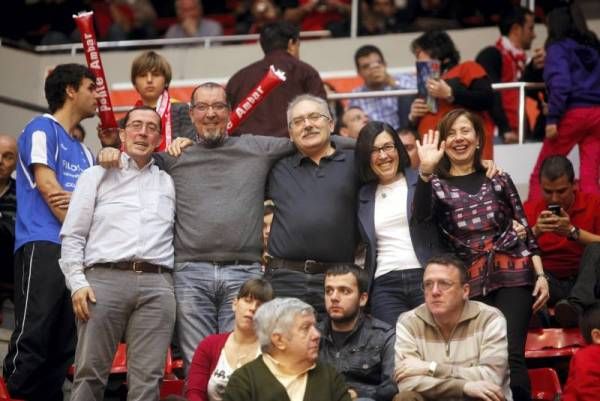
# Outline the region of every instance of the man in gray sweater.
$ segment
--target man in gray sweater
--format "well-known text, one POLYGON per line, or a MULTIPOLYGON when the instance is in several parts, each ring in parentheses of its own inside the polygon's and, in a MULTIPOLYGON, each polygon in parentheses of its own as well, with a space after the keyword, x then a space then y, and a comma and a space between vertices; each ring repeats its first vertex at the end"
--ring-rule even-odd
MULTIPOLYGON (((187 369, 199 342, 207 335, 231 330, 233 326, 232 302, 242 283, 248 279, 262 275, 261 271, 263 204, 266 179, 273 164, 282 157, 294 153, 295 148, 289 138, 243 135, 239 137, 227 137, 226 128, 231 110, 223 87, 214 83, 206 83, 197 87, 192 94, 190 116, 197 131, 198 141, 181 153, 183 146, 190 145, 189 139, 177 138, 172 147, 177 158, 165 153, 155 154, 156 163, 173 177, 176 195, 176 210, 174 244, 175 251, 174 286, 177 305, 177 333, 187 369)), ((101 152, 100 161, 104 166, 115 160, 116 149, 101 152)))

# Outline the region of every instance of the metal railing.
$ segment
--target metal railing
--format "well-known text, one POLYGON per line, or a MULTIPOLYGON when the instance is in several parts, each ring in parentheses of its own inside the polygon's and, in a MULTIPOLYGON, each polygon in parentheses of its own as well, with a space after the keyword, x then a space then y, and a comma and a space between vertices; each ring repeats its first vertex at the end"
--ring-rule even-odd
MULTIPOLYGON (((545 88, 545 83, 512 82, 510 83, 500 83, 492 84, 492 89, 496 91, 511 89, 519 89, 519 106, 518 111, 519 115, 518 140, 519 145, 523 143, 524 139, 525 107, 525 89, 541 89, 545 88)), ((416 89, 399 89, 397 90, 362 92, 354 92, 334 93, 328 95, 328 100, 339 100, 363 98, 371 98, 397 96, 409 96, 418 94, 416 89)), ((47 108, 28 102, 4 96, 0 96, 0 103, 22 108, 37 112, 47 112, 47 108)), ((132 106, 129 105, 113 107, 114 112, 119 113, 128 111, 132 106)))
MULTIPOLYGON (((203 48, 209 48, 213 44, 254 41, 259 39, 259 34, 246 34, 242 35, 212 36, 203 37, 185 38, 138 40, 110 41, 98 42, 99 49, 123 49, 145 47, 176 46, 203 44, 203 48)), ((73 55, 78 51, 82 51, 83 47, 81 43, 67 43, 69 44, 43 45, 34 46, 33 50, 40 53, 59 52, 69 51, 73 55)), ((328 30, 321 30, 317 31, 304 31, 300 32, 300 38, 304 39, 315 38, 324 38, 331 37, 331 32, 328 30)))
MULTIPOLYGON (((495 91, 500 91, 510 89, 519 89, 519 110, 519 125, 518 130, 519 144, 523 144, 524 138, 525 108, 525 89, 541 89, 545 88, 545 83, 516 82, 512 82, 508 83, 498 83, 492 84, 492 89, 495 91)), ((397 90, 362 92, 351 92, 330 94, 327 99, 332 100, 353 99, 360 98, 370 98, 396 96, 404 96, 417 95, 417 89, 399 89, 397 90)))

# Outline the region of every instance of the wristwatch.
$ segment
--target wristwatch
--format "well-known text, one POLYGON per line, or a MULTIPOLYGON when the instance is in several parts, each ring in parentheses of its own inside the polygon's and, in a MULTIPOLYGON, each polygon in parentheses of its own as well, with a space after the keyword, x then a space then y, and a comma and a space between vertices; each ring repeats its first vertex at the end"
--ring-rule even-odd
POLYGON ((580 230, 578 227, 574 226, 572 226, 567 237, 569 240, 576 241, 579 239, 580 235, 580 230))
POLYGON ((432 361, 429 366, 428 371, 428 375, 433 377, 437 368, 437 363, 434 361, 432 361))

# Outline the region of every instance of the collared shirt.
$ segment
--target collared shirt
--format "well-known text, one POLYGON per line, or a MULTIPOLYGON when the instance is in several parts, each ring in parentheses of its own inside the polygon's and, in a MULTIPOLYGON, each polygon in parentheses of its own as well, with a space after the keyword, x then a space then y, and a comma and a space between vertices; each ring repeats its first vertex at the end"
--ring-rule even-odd
POLYGON ((264 353, 262 356, 265 364, 269 370, 285 389, 289 397, 290 401, 303 401, 306 389, 308 377, 308 371, 315 368, 316 364, 314 364, 304 371, 296 374, 288 374, 283 371, 279 362, 268 354, 264 353))
POLYGON ((33 119, 24 129, 18 140, 18 158, 16 178, 17 186, 17 212, 15 242, 15 249, 19 248, 26 243, 34 241, 47 241, 59 244, 59 232, 62 224, 53 214, 36 185, 33 168, 35 164, 43 165, 54 171, 57 181, 65 191, 73 191, 79 177, 83 171, 93 165, 93 158, 90 151, 82 144, 70 136, 63 126, 50 114, 44 114, 33 119))
POLYGON ((269 238, 269 254, 275 257, 296 261, 311 260, 322 262, 353 262, 358 237, 357 224, 357 196, 359 181, 355 166, 354 150, 336 150, 332 155, 321 158, 319 165, 298 152, 291 156, 281 159, 272 169, 269 177, 268 196, 274 202, 276 210, 269 238))
MULTIPOLYGON (((358 106, 369 116, 370 120, 385 122, 395 128, 399 128, 400 122, 398 106, 398 96, 391 96, 389 97, 367 98, 350 99, 349 107, 358 106)), ((411 74, 401 74, 394 77, 397 81, 395 86, 386 85, 382 90, 386 91, 400 89, 416 89, 416 77, 411 74)), ((366 92, 373 91, 365 85, 360 86, 351 92, 366 92)))
POLYGON ((67 280, 67 285, 73 293, 79 289, 88 285, 83 269, 96 263, 127 261, 143 261, 171 268, 174 262, 173 239, 173 231, 175 200, 175 192, 172 179, 168 174, 158 169, 152 161, 140 169, 130 157, 123 153, 121 159, 123 169, 106 169, 96 166, 85 171, 79 180, 72 196, 68 212, 61 231, 62 247, 60 266, 67 280))

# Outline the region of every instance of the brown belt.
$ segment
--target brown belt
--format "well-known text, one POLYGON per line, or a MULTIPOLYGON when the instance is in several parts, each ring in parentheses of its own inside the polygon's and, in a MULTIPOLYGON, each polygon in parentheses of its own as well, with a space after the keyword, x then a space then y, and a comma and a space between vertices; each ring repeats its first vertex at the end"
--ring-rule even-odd
POLYGON ((122 262, 96 263, 90 267, 95 267, 112 269, 128 271, 130 270, 139 273, 159 273, 170 272, 171 270, 163 266, 141 261, 120 261, 122 262))
POLYGON ((339 264, 337 263, 327 263, 319 262, 312 260, 298 261, 294 261, 283 259, 275 258, 271 258, 268 263, 268 268, 273 270, 280 269, 286 269, 290 270, 297 271, 309 274, 321 274, 326 272, 328 268, 339 264))

